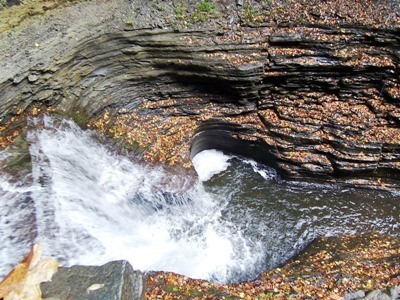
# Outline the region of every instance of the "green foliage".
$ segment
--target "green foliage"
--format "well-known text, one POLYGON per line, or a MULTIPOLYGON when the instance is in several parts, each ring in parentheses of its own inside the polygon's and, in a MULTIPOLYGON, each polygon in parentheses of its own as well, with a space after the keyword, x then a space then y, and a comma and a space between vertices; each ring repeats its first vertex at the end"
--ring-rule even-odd
POLYGON ((174 9, 173 10, 176 16, 176 20, 178 20, 187 26, 190 26, 190 24, 207 21, 211 18, 215 18, 219 16, 216 8, 216 4, 211 0, 203 0, 196 3, 198 3, 194 10, 190 10, 191 7, 188 5, 187 1, 181 0, 173 0, 173 5, 174 9))
POLYGON ((198 11, 204 13, 209 13, 214 11, 215 9, 215 4, 210 2, 209 0, 204 0, 198 5, 197 10, 198 11))
POLYGON ((215 14, 216 7, 214 3, 213 3, 209 0, 203 0, 197 7, 195 11, 192 15, 193 22, 203 22, 207 20, 213 15, 215 14))
POLYGON ((174 13, 175 13, 178 19, 184 19, 184 9, 181 7, 175 7, 174 9, 174 13))
POLYGON ((174 11, 177 20, 186 21, 185 18, 186 18, 185 13, 185 9, 184 7, 185 3, 181 0, 175 0, 173 1, 174 11))
POLYGON ((247 3, 244 7, 244 16, 247 21, 253 22, 255 19, 255 13, 252 6, 248 4, 247 3))

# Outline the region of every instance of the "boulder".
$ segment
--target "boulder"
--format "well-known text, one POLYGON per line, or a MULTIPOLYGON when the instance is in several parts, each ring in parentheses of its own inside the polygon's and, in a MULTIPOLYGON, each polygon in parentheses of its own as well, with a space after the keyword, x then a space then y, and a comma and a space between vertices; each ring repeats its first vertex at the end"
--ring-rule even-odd
POLYGON ((141 272, 133 270, 132 266, 126 261, 113 261, 101 266, 74 266, 66 268, 60 268, 53 277, 51 282, 42 283, 41 287, 42 293, 42 298, 65 300, 68 299, 76 299, 85 300, 96 299, 135 300, 144 299, 144 276, 141 272))

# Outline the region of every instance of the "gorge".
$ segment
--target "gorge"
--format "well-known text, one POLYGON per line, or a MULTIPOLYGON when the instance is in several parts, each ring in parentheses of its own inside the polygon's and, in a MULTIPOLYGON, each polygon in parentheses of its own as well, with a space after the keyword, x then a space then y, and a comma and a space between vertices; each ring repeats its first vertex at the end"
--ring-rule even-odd
MULTIPOLYGON (((234 170, 241 170, 258 185, 254 189, 263 190, 261 198, 246 204, 270 219, 311 201, 307 217, 317 216, 316 207, 323 211, 316 221, 331 220, 328 216, 335 206, 354 205, 349 211, 334 212, 347 225, 342 228, 334 221, 326 232, 316 231, 305 238, 301 232, 292 240, 289 233, 282 241, 288 243, 284 257, 274 248, 278 260, 269 266, 264 256, 246 264, 262 266, 250 274, 238 275, 233 267, 233 277, 203 276, 208 270, 186 275, 226 283, 256 278, 266 268, 274 268, 287 261, 319 235, 332 236, 335 228, 339 228, 336 234, 378 232, 398 237, 399 215, 400 152, 399 5, 396 1, 385 1, 379 4, 361 1, 341 9, 338 1, 332 1, 328 10, 324 1, 279 1, 273 5, 267 1, 251 1, 243 6, 235 1, 218 1, 203 12, 196 1, 146 2, 118 0, 112 1, 95 1, 41 2, 12 7, 2 11, 0 78, 0 142, 3 149, 1 160, 3 198, 10 189, 31 199, 27 206, 40 199, 42 214, 49 218, 53 197, 57 198, 57 184, 69 183, 67 190, 94 179, 102 183, 88 189, 97 193, 93 199, 83 192, 88 186, 76 189, 80 194, 64 198, 95 207, 96 202, 140 201, 148 211, 150 199, 159 221, 164 213, 181 214, 180 205, 190 206, 214 225, 219 224, 221 216, 237 213, 232 219, 240 219, 244 200, 251 198, 246 188, 225 192, 224 185, 228 182, 243 182, 242 175, 230 179, 234 170), (192 159, 210 149, 222 150, 232 166, 204 184, 208 194, 203 191, 192 165, 192 159), (67 160, 69 146, 83 146, 72 150, 85 163, 67 160), (64 176, 59 165, 68 161, 75 170, 64 176), (136 176, 142 168, 150 177, 133 178, 126 169, 135 169, 136 176), (102 153, 111 160, 101 164, 101 156, 93 160, 90 153, 102 153), (262 210, 281 201, 283 206, 272 213, 262 210), (130 190, 136 180, 144 182, 142 188, 130 190), (287 200, 279 184, 294 195, 287 200), (142 190, 148 186, 154 194, 149 199, 142 190), (358 217, 369 209, 364 226, 358 217), (108 170, 109 179, 97 179, 104 170, 108 170), (302 185, 303 197, 293 191, 302 185), (218 206, 210 194, 219 195, 218 206), (61 161, 56 156, 65 151, 61 161), (269 199, 264 195, 278 193, 269 199), (21 177, 27 182, 19 186, 21 177), (255 160, 248 164, 245 157, 255 160), (200 208, 194 203, 202 200, 200 208), (87 130, 85 134, 76 124, 87 130), (111 162, 117 156, 120 162, 111 162)), ((247 245, 253 243, 250 252, 257 252, 267 244, 261 234, 237 229, 237 222, 222 225, 239 234, 235 246, 247 250, 247 245)), ((233 237, 223 240, 226 233, 200 228, 197 245, 187 247, 202 248, 204 239, 220 241, 198 256, 228 248, 233 237)), ((94 235, 69 228, 52 228, 53 220, 43 221, 49 243, 61 243, 50 238, 60 232, 82 240, 94 235)), ((305 230, 304 219, 286 215, 274 223, 305 230)), ((41 231, 33 225, 21 235, 28 245, 41 231)), ((21 240, 15 237, 7 251, 23 256, 25 249, 13 249, 21 240)), ((92 239, 90 253, 102 247, 92 239)), ((25 222, 39 222, 27 213, 25 222)), ((174 233, 183 235, 181 225, 176 225, 174 233)), ((221 251, 218 263, 230 255, 221 251)), ((69 247, 66 256, 80 252, 69 247)), ((151 243, 144 234, 139 240, 151 243)), ((125 226, 139 226, 130 220, 125 226)), ((251 224, 252 214, 244 223, 251 224)))

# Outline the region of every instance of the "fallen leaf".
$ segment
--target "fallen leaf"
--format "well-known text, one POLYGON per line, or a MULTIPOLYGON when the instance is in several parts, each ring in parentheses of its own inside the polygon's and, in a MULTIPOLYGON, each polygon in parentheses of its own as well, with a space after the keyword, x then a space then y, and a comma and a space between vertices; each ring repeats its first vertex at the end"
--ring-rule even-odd
POLYGON ((42 299, 41 296, 40 284, 43 282, 50 281, 53 274, 57 271, 59 264, 56 260, 49 258, 41 259, 42 248, 40 243, 33 246, 30 252, 3 280, 0 284, 0 299, 9 300, 25 300, 23 299, 37 300, 42 299))

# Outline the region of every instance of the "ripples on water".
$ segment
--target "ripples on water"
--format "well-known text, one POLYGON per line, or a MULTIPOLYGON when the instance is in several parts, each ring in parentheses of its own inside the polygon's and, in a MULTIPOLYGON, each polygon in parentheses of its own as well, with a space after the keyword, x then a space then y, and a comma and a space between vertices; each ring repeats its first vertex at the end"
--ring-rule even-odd
POLYGON ((70 121, 55 122, 53 118, 46 117, 42 120, 32 120, 33 129, 27 135, 33 172, 16 180, 4 169, 9 158, 18 154, 14 148, 7 149, 0 154, 2 170, 0 177, 0 261, 0 274, 5 275, 28 251, 33 242, 43 241, 44 252, 61 260, 65 264, 100 265, 111 260, 128 259, 135 269, 172 271, 196 278, 202 278, 220 282, 231 282, 252 279, 265 269, 278 266, 300 250, 315 237, 373 231, 398 235, 400 223, 399 210, 395 195, 364 190, 346 189, 335 186, 289 183, 280 179, 274 170, 250 160, 224 154, 214 150, 203 151, 193 159, 203 181, 194 182, 183 175, 118 154, 99 142, 93 132, 83 131, 70 121))

